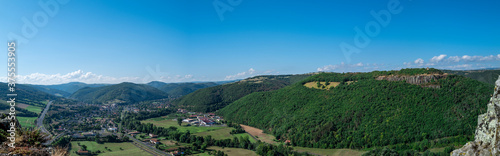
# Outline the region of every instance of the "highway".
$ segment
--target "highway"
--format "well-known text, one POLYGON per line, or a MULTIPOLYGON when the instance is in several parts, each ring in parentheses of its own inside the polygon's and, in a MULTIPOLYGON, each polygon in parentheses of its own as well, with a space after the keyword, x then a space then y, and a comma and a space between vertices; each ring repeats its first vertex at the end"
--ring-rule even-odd
POLYGON ((37 120, 37 127, 40 128, 41 131, 47 134, 49 134, 50 137, 52 135, 47 131, 43 125, 43 120, 50 107, 50 106, 52 103, 52 101, 49 101, 46 106, 46 107, 43 111, 39 118, 37 120))
MULTIPOLYGON (((46 106, 39 118, 37 120, 37 127, 44 133, 48 134, 49 139, 51 136, 52 138, 52 134, 48 132, 44 126, 43 127, 43 122, 44 118, 50 107, 52 103, 52 101, 49 101, 46 106)), ((65 134, 63 133, 61 133, 56 137, 50 140, 43 144, 45 145, 49 145, 56 139, 61 136, 61 134, 65 134)))

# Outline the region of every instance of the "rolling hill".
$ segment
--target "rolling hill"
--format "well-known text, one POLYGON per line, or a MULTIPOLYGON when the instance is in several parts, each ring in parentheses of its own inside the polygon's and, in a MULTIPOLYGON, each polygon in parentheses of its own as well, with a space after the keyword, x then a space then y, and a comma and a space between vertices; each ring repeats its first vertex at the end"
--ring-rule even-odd
POLYGON ((255 92, 267 91, 276 90, 302 80, 308 77, 313 74, 303 74, 301 75, 282 75, 258 76, 235 82, 216 86, 197 90, 194 92, 182 97, 173 102, 175 104, 184 107, 194 111, 203 112, 210 112, 215 111, 237 100, 242 97, 255 92))
MULTIPOLYGON (((490 96, 493 85, 488 84, 462 76, 446 74, 434 69, 429 70, 421 69, 404 69, 399 71, 376 71, 368 73, 323 73, 312 76, 298 83, 277 90, 264 92, 255 92, 235 101, 217 112, 228 120, 256 127, 264 130, 283 140, 290 140, 292 145, 296 146, 322 148, 369 148, 373 146, 402 145, 399 148, 408 148, 407 143, 422 142, 443 138, 452 138, 456 136, 471 136, 474 132, 477 121, 477 115, 485 112, 485 106, 490 96), (308 87, 304 85, 311 82, 316 83, 318 87, 308 87), (331 88, 323 87, 335 82, 331 88)), ((419 148, 431 145, 423 144, 419 148)))
POLYGON ((78 90, 87 87, 100 87, 110 85, 108 84, 88 84, 80 82, 71 82, 69 83, 53 85, 31 85, 34 87, 40 90, 54 95, 59 94, 63 96, 63 97, 67 97, 69 96, 78 90))
POLYGON ((452 74, 461 75, 467 77, 483 82, 494 85, 493 84, 497 79, 500 74, 500 69, 482 69, 478 70, 442 70, 443 72, 452 74))
POLYGON ((201 89, 218 85, 217 83, 213 82, 193 83, 167 83, 155 81, 150 82, 146 85, 149 85, 158 89, 168 94, 169 96, 174 97, 180 97, 186 95, 195 91, 199 89, 201 89))
POLYGON ((70 97, 84 102, 91 103, 118 103, 129 104, 138 102, 142 101, 159 99, 168 97, 168 94, 153 87, 143 84, 137 84, 125 82, 120 84, 97 87, 86 87, 79 90, 72 94, 70 97))
MULTIPOLYGON (((61 98, 53 95, 43 92, 36 88, 29 85, 20 84, 16 84, 16 92, 17 94, 16 101, 20 103, 24 103, 30 105, 34 105, 42 107, 46 105, 40 101, 53 100, 57 100, 61 98)), ((3 100, 8 101, 7 93, 8 94, 12 93, 8 91, 8 87, 6 83, 1 83, 0 81, 0 98, 3 100)))

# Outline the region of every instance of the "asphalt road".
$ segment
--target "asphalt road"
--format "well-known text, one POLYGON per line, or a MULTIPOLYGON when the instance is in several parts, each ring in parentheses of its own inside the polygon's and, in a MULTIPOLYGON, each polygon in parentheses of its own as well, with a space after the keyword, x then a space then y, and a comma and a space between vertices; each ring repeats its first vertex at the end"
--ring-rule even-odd
MULTIPOLYGON (((48 134, 48 137, 52 137, 52 136, 46 129, 43 125, 43 120, 50 107, 50 106, 52 103, 52 101, 49 101, 46 106, 46 107, 43 111, 39 118, 37 120, 37 127, 44 133, 48 134)), ((53 142, 54 139, 52 139, 47 142, 43 144, 48 145, 53 142)), ((59 134, 58 137, 60 136, 59 134)))

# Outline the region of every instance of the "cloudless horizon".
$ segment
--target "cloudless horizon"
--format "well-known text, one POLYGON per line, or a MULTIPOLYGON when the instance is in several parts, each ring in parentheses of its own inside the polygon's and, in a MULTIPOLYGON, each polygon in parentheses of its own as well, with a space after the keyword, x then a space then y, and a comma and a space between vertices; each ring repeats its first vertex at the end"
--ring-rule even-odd
MULTIPOLYGON (((44 84, 58 84, 70 82, 101 83, 114 83, 127 82, 146 83, 152 81, 174 82, 219 81, 241 79, 257 75, 282 74, 300 74, 320 71, 337 72, 352 72, 380 70, 395 70, 403 68, 431 68, 461 70, 491 68, 500 68, 500 20, 500 1, 475 1, 387 0, 379 1, 343 0, 326 2, 317 0, 277 2, 260 0, 160 1, 134 1, 130 0, 118 1, 104 0, 100 1, 52 0, 26 1, 2 0, 0 4, 0 33, 4 39, 1 47, 7 52, 7 41, 17 40, 17 65, 19 83, 44 84), (347 44, 358 50, 347 52, 341 49, 347 44), (357 27, 368 41, 360 39, 357 27), (33 26, 37 31, 27 31, 27 25, 33 26), (386 18, 382 13, 389 13, 390 18, 386 18)), ((7 64, 7 54, 0 55, 0 63, 7 64)), ((0 80, 4 81, 8 70, 4 68, 0 80)))

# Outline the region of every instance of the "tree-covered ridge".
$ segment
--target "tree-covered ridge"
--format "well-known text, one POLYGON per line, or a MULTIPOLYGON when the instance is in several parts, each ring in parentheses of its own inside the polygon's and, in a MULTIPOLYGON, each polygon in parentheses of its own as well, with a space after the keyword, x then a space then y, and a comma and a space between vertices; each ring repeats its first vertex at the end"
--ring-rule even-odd
POLYGON ((111 102, 116 103, 122 103, 127 104, 136 103, 142 101, 159 99, 163 98, 167 98, 168 96, 167 94, 153 87, 146 85, 142 84, 126 83, 119 83, 121 84, 99 87, 89 87, 83 88, 77 91, 71 95, 71 97, 85 102, 92 103, 107 103, 111 102))
POLYGON ((222 108, 236 100, 249 94, 255 92, 267 91, 276 90, 284 87, 291 84, 298 82, 311 75, 312 74, 303 74, 301 75, 280 75, 258 76, 235 82, 227 84, 201 89, 182 97, 174 102, 176 104, 187 108, 193 111, 204 112, 210 112, 215 111, 222 108))
POLYGON ((201 89, 218 85, 217 83, 213 82, 192 83, 166 83, 157 81, 153 81, 147 84, 158 89, 166 93, 170 96, 175 97, 180 97, 186 95, 195 91, 199 89, 201 89))
POLYGON ((290 139, 293 145, 299 146, 323 148, 358 148, 390 145, 428 140, 461 135, 473 135, 477 115, 486 111, 484 106, 489 98, 492 86, 484 83, 461 76, 450 75, 436 81, 441 85, 441 89, 426 88, 399 81, 381 81, 373 78, 382 75, 403 74, 408 75, 441 73, 434 70, 418 69, 406 69, 399 71, 378 71, 367 73, 323 73, 312 76, 296 84, 274 91, 253 93, 236 101, 219 111, 224 118, 236 122, 253 126, 269 131, 279 139, 290 139), (342 83, 336 87, 329 90, 322 90, 307 88, 302 84, 314 81, 326 81, 335 82, 358 81, 352 84, 342 83))
MULTIPOLYGON (((58 100, 62 99, 62 98, 43 92, 35 88, 30 85, 18 84, 17 83, 15 89, 16 89, 15 93, 18 95, 15 97, 17 103, 22 103, 36 106, 43 107, 46 105, 41 101, 54 100, 58 100)), ((0 98, 5 101, 9 101, 9 99, 14 97, 8 97, 7 94, 12 94, 13 92, 10 92, 9 89, 8 85, 5 83, 1 83, 0 81, 0 98)))
POLYGON ((493 70, 442 70, 443 72, 452 74, 461 75, 467 77, 483 82, 493 85, 497 79, 500 74, 500 69, 495 69, 493 70))

